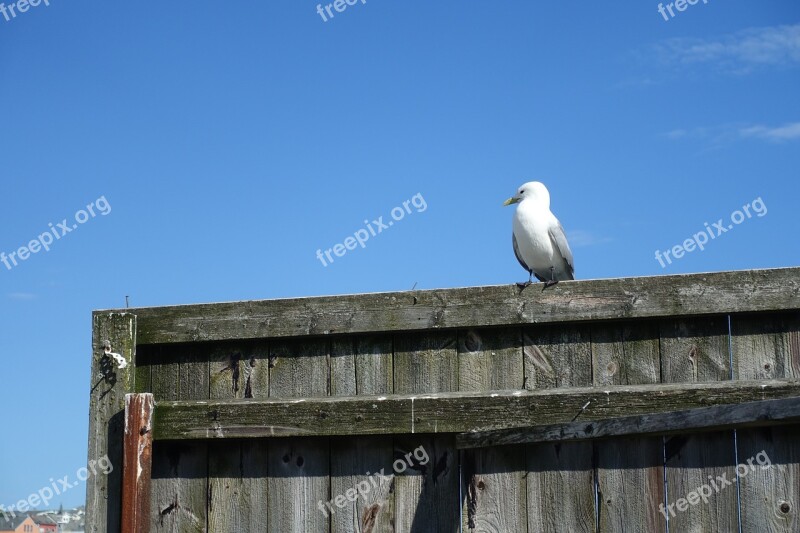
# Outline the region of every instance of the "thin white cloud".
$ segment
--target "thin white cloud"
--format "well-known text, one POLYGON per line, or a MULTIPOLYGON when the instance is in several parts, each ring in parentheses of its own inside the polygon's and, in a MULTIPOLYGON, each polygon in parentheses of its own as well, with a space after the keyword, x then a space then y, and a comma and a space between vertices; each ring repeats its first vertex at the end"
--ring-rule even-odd
POLYGON ((786 142, 800 139, 800 121, 779 126, 769 126, 754 124, 730 124, 713 127, 701 127, 689 129, 674 129, 662 135, 671 140, 694 139, 707 140, 715 144, 719 144, 746 139, 756 139, 773 142, 786 142))
POLYGON ((32 293, 22 292, 13 292, 8 294, 8 297, 13 300, 22 301, 28 301, 36 299, 37 295, 32 293))
POLYGON ((655 52, 662 63, 674 66, 684 66, 701 64, 706 65, 711 64, 724 71, 740 74, 749 73, 758 67, 767 66, 795 66, 800 64, 800 24, 755 28, 750 28, 714 39, 686 38, 676 38, 667 40, 655 46, 655 52))
POLYGON ((667 138, 675 140, 680 139, 685 137, 690 133, 686 130, 682 129, 676 129, 671 131, 664 134, 667 138))
POLYGON ((591 232, 583 230, 573 230, 568 232, 568 241, 571 246, 576 247, 583 247, 601 244, 609 242, 612 240, 611 238, 599 236, 591 232))
POLYGON ((740 129, 739 133, 743 137, 754 137, 777 142, 800 139, 800 122, 797 122, 778 127, 768 127, 760 125, 740 129))

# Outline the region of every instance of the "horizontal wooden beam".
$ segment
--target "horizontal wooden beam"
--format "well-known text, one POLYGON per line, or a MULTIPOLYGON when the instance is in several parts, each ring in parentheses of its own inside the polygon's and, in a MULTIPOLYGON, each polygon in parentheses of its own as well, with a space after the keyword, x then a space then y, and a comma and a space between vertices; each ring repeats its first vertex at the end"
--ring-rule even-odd
POLYGON ((461 433, 489 431, 582 421, 604 420, 621 417, 686 410, 704 407, 800 396, 800 380, 761 380, 703 383, 597 387, 479 393, 466 392, 433 394, 250 400, 167 401, 157 402, 154 420, 154 439, 161 440, 391 434, 426 433, 461 433))
POLYGON ((757 401, 731 405, 722 405, 681 411, 621 417, 613 419, 550 425, 483 432, 463 433, 456 436, 456 448, 465 449, 529 443, 574 441, 630 435, 638 436, 725 430, 734 428, 757 427, 800 422, 800 397, 783 399, 757 401))
POLYGON ((138 344, 147 344, 288 337, 494 326, 720 314, 800 309, 800 268, 564 282, 543 291, 541 283, 521 291, 514 285, 257 301, 150 308, 126 309, 138 317, 138 344))

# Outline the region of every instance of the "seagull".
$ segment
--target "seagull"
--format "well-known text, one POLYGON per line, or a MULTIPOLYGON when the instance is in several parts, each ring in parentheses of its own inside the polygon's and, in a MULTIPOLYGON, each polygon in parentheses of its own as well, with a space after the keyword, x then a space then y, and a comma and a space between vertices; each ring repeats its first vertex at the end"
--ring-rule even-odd
POLYGON ((561 280, 574 280, 574 264, 573 257, 562 226, 550 210, 550 195, 544 184, 533 181, 523 184, 515 195, 504 202, 504 206, 518 203, 513 219, 512 243, 515 255, 522 267, 529 272, 529 281, 517 284, 522 290, 531 284, 534 274, 538 280, 544 282, 546 288, 557 283, 561 280))

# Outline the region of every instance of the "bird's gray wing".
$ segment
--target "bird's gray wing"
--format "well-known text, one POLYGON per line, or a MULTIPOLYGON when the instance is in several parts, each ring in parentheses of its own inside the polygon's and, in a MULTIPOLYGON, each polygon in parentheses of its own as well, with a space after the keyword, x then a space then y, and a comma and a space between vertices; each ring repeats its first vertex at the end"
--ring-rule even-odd
POLYGON ((518 261, 525 270, 529 272, 531 271, 531 268, 526 265, 520 254, 518 245, 516 237, 512 230, 512 237, 513 249, 516 257, 518 261))
POLYGON ((551 227, 548 232, 552 242, 556 249, 564 260, 566 264, 566 274, 568 274, 570 279, 574 279, 574 263, 573 256, 567 241, 565 233, 561 224, 557 221, 555 226, 551 227))

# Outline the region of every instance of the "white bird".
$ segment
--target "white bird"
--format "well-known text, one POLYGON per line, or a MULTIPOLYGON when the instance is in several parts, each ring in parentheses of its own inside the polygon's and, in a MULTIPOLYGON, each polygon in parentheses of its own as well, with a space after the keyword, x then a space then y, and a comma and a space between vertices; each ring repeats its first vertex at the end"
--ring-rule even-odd
POLYGON ((574 280, 574 265, 573 256, 567 241, 562 225, 550 210, 550 195, 546 187, 541 182, 531 181, 520 186, 517 194, 504 202, 505 206, 518 203, 513 219, 512 243, 517 260, 529 273, 529 282, 517 284, 522 288, 531 284, 534 274, 539 281, 545 282, 545 288, 555 284, 560 280, 574 280))

